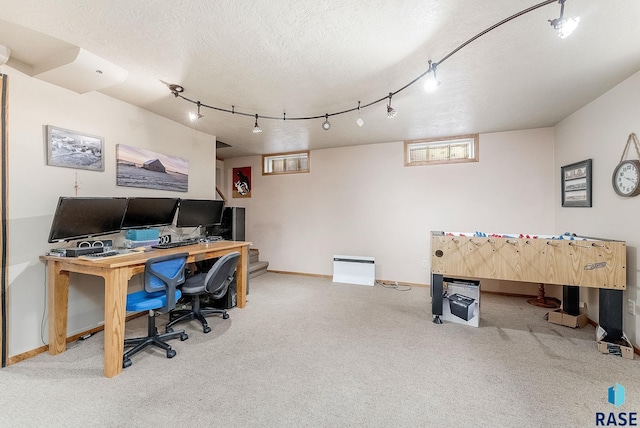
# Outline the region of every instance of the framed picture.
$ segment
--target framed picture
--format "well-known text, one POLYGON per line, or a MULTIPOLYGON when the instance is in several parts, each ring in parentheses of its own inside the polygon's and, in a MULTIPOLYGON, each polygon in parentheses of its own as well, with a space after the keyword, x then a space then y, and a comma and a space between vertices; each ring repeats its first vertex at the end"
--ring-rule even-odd
POLYGON ((588 159, 583 161, 561 167, 561 175, 562 207, 592 207, 592 159, 588 159))
POLYGON ((183 192, 188 192, 188 180, 189 166, 187 160, 176 156, 164 154, 127 145, 120 144, 116 146, 116 157, 117 165, 116 186, 132 187, 183 192))
POLYGON ((103 157, 104 139, 100 137, 47 125, 46 130, 47 158, 47 165, 79 169, 83 169, 97 171, 104 171, 104 161, 103 157))
POLYGON ((251 182, 251 167, 247 167, 233 168, 233 185, 232 198, 250 198, 252 189, 251 182))

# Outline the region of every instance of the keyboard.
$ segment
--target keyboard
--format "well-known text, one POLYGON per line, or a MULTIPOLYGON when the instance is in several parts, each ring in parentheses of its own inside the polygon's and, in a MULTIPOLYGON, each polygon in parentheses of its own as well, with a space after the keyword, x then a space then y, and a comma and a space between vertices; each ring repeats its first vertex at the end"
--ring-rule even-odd
POLYGON ((114 258, 124 256, 140 253, 138 251, 132 250, 112 250, 108 251, 104 251, 104 252, 88 254, 77 257, 80 259, 94 261, 114 258))
POLYGON ((191 245, 197 244, 201 241, 200 240, 199 238, 192 238, 194 239, 189 239, 180 241, 176 241, 162 244, 152 245, 151 247, 155 249, 167 249, 174 248, 191 245))

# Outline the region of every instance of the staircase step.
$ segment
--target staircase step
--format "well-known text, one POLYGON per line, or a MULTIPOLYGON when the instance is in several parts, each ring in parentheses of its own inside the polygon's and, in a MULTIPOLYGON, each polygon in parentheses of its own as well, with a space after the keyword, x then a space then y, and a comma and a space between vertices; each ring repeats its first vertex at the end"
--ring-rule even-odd
POLYGON ((252 278, 263 274, 267 272, 267 270, 269 263, 265 261, 260 261, 262 262, 251 263, 249 266, 249 278, 252 278))
POLYGON ((255 249, 250 249, 249 252, 249 264, 254 263, 259 261, 259 250, 255 249))

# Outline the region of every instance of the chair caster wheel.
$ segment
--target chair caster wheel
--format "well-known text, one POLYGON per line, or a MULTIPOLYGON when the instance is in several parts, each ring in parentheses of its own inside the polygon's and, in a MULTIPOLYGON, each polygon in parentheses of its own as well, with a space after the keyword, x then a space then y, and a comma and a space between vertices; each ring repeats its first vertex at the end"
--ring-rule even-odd
POLYGON ((164 331, 166 331, 166 333, 170 333, 174 331, 173 328, 168 328, 164 331))
POLYGON ((203 329, 203 331, 205 334, 211 332, 211 327, 207 326, 204 326, 203 329))
POLYGON ((125 359, 127 360, 123 360, 123 368, 126 368, 132 365, 132 361, 129 359, 125 359))
POLYGON ((228 319, 229 317, 230 316, 226 313, 223 314, 223 319, 228 319))
POLYGON ((184 333, 180 335, 180 340, 183 341, 187 340, 188 339, 188 335, 185 333, 184 333))
POLYGON ((176 351, 172 349, 168 350, 167 349, 167 354, 166 352, 167 358, 172 358, 176 356, 176 351))

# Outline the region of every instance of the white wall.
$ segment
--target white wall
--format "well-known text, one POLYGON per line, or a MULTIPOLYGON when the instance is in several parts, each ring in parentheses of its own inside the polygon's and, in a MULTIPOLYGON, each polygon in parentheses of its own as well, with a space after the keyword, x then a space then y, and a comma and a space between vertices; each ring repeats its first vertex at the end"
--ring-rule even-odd
MULTIPOLYGON (((45 269, 38 257, 54 246, 47 243, 48 233, 59 196, 74 196, 76 181, 79 187, 77 196, 167 196, 205 198, 215 198, 215 166, 216 159, 215 138, 163 118, 146 111, 95 92, 80 95, 71 91, 31 78, 5 65, 2 71, 9 76, 9 235, 8 267, 9 285, 8 333, 10 357, 38 348, 48 341, 45 312, 45 269), (182 193, 116 186, 116 144, 124 144, 184 158, 189 161, 189 193, 182 193), (99 172, 47 166, 44 130, 47 124, 105 137, 105 172, 99 172)), ((68 336, 99 325, 103 320, 103 291, 102 280, 84 275, 72 275, 69 302, 68 336)))
MULTIPOLYGON (((334 254, 376 256, 376 279, 423 284, 430 283, 430 230, 469 232, 550 234, 555 230, 553 217, 555 178, 552 128, 480 135, 480 163, 404 167, 403 142, 398 142, 310 151, 310 173, 265 176, 261 175, 261 157, 255 156, 225 160, 227 175, 226 195, 231 196, 232 167, 252 166, 252 198, 229 199, 228 205, 247 207, 247 238, 260 252, 260 258, 269 262, 269 269, 310 274, 331 275, 333 270, 332 258, 334 254)), ((509 291, 537 295, 537 285, 521 286, 509 291)), ((501 290, 501 284, 493 284, 494 289, 501 290)))
MULTIPOLYGON (((614 191, 612 185, 613 170, 619 162, 630 132, 640 135, 640 72, 631 77, 591 103, 558 124, 555 129, 556 183, 554 187, 556 194, 554 205, 557 231, 574 231, 579 234, 626 241, 627 247, 627 289, 624 293, 624 330, 631 341, 637 346, 640 342, 640 317, 627 314, 626 308, 627 298, 638 302, 640 284, 638 276, 640 236, 640 196, 629 198, 620 197, 614 191), (561 166, 590 158, 593 160, 592 208, 560 208, 560 178, 559 173, 561 166)), ((581 289, 581 298, 588 303, 590 319, 598 320, 598 291, 581 289)), ((632 145, 626 159, 637 159, 638 155, 632 145)), ((636 313, 640 310, 636 305, 636 313)))

